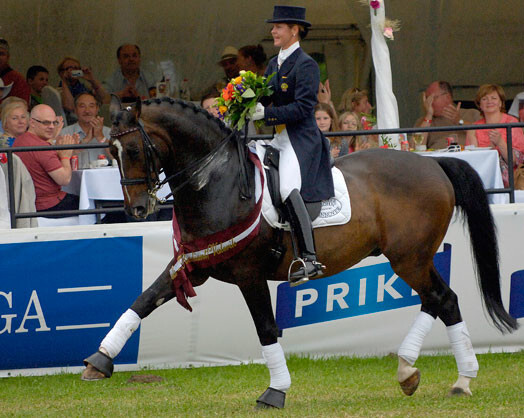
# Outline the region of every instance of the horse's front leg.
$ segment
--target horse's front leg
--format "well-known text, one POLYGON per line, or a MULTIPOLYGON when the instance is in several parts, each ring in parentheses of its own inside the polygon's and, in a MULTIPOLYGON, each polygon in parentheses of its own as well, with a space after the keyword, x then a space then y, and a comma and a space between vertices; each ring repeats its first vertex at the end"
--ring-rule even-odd
POLYGON ((155 309, 171 299, 175 296, 169 272, 169 269, 172 265, 172 261, 151 286, 140 295, 126 312, 125 311, 102 341, 98 350, 84 361, 86 367, 81 376, 82 380, 98 380, 111 377, 113 370, 113 360, 120 352, 133 333, 140 325, 141 320, 150 314, 155 309))
POLYGON ((252 316, 262 348, 262 355, 265 360, 270 373, 270 384, 268 388, 257 400, 257 408, 267 408, 272 407, 283 408, 285 403, 285 395, 291 384, 291 380, 283 350, 277 340, 279 331, 274 317, 269 289, 266 280, 258 279, 250 279, 237 283, 243 295, 252 316))

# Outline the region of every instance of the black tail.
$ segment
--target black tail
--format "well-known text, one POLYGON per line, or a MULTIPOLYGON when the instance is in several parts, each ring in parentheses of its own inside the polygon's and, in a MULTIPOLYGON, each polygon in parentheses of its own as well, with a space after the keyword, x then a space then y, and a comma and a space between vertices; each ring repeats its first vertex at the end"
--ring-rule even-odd
POLYGON ((515 331, 519 326, 515 318, 511 317, 504 307, 501 299, 498 245, 495 226, 494 222, 482 181, 476 172, 467 162, 454 158, 445 157, 436 159, 452 183, 455 193, 456 206, 460 209, 469 228, 471 242, 476 268, 476 273, 483 298, 484 305, 495 326, 503 333, 515 331))

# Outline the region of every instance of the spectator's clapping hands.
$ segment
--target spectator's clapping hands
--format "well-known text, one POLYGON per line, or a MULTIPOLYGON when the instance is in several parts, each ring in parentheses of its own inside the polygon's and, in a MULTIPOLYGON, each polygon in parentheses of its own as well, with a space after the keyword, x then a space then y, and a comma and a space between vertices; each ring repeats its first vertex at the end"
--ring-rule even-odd
POLYGON ((458 125, 460 120, 460 114, 461 102, 459 102, 456 107, 454 104, 450 104, 445 107, 442 111, 442 116, 452 121, 456 125, 458 125))
POLYGON ((140 96, 135 87, 135 86, 128 84, 125 88, 120 91, 116 93, 121 99, 124 98, 134 98, 140 96))
POLYGON ((433 111, 434 113, 433 106, 434 94, 431 94, 427 97, 425 92, 423 92, 422 98, 423 104, 426 114, 425 118, 429 120, 431 120, 433 116, 433 111))
POLYGON ((330 153, 331 151, 331 155, 333 158, 337 158, 339 156, 340 152, 340 147, 338 146, 332 145, 331 148, 330 153))
MULTIPOLYGON (((65 134, 67 135, 58 136, 56 139, 56 145, 73 145, 78 144, 79 140, 79 135, 77 134, 65 134)), ((57 150, 57 155, 58 153, 59 158, 69 158, 73 155, 73 150, 71 149, 66 149, 64 150, 57 150)))
POLYGON ((491 144, 496 147, 499 147, 504 141, 502 138, 501 133, 494 129, 493 130, 489 130, 489 133, 488 133, 491 144))
POLYGON ((319 103, 323 103, 330 104, 331 102, 331 92, 329 82, 329 80, 325 80, 327 81, 323 84, 322 82, 319 83, 319 87, 317 95, 317 99, 319 103))
POLYGON ((64 121, 62 116, 59 116, 55 119, 60 123, 56 126, 55 131, 55 137, 59 135, 59 134, 63 128, 64 124, 64 121))
POLYGON ((92 137, 96 138, 97 141, 101 143, 104 142, 103 126, 104 118, 100 116, 96 116, 96 117, 89 121, 90 126, 91 136, 92 137))

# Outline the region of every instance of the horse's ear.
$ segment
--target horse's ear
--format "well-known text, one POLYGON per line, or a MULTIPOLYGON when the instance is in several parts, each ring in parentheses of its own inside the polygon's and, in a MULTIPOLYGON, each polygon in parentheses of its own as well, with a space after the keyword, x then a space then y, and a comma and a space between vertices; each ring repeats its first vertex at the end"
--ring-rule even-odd
POLYGON ((141 114, 141 110, 142 102, 140 97, 137 97, 136 101, 135 106, 132 111, 133 114, 137 121, 139 120, 141 114))
POLYGON ((121 103, 120 99, 117 95, 113 94, 111 94, 110 111, 111 120, 114 121, 116 117, 116 116, 121 109, 121 103))

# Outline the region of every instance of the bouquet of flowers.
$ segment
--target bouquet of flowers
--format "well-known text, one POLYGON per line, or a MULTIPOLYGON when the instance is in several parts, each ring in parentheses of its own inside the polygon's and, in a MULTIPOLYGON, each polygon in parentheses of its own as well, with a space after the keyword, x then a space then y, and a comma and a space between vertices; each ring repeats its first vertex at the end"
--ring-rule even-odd
POLYGON ((361 123, 364 130, 369 130, 373 129, 373 126, 375 126, 377 122, 375 117, 371 114, 363 113, 361 113, 361 123))
MULTIPOLYGON (((256 107, 256 103, 259 102, 261 97, 272 95, 272 91, 268 84, 274 73, 267 77, 260 76, 250 71, 240 71, 239 76, 231 80, 222 91, 221 95, 217 99, 217 103, 219 111, 219 117, 229 123, 232 128, 240 130, 245 126, 247 120, 251 119, 256 107)), ((263 120, 259 120, 254 122, 257 128, 264 124, 263 120)))

